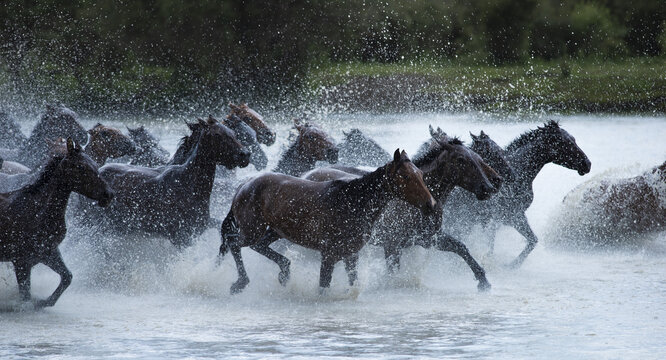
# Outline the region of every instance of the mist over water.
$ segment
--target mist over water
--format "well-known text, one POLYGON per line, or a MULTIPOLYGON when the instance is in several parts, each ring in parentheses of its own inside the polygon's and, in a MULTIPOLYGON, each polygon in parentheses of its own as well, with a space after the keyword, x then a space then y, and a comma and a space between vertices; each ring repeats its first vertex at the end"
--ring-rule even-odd
MULTIPOLYGON (((318 294, 319 253, 293 245, 287 247, 285 255, 292 261, 292 276, 286 287, 279 286, 277 265, 250 249, 242 249, 251 283, 241 295, 230 296, 229 287, 236 278, 236 266, 229 255, 218 265, 219 231, 211 229, 194 241, 194 245, 179 252, 165 239, 111 238, 97 232, 94 225, 84 228, 70 228, 61 249, 75 280, 53 308, 40 311, 21 311, 13 270, 8 263, 0 263, 0 358, 25 357, 70 358, 151 358, 216 357, 260 358, 282 356, 358 357, 555 358, 623 358, 659 359, 666 357, 666 232, 654 233, 633 240, 633 246, 582 252, 575 248, 555 245, 558 232, 572 225, 561 216, 571 211, 562 200, 576 186, 596 177, 631 177, 664 162, 666 155, 666 117, 555 116, 592 161, 591 173, 582 177, 575 172, 552 164, 545 166, 534 182, 535 200, 526 215, 540 242, 518 271, 505 267, 523 249, 525 241, 513 228, 501 227, 497 233, 494 254, 488 255, 488 235, 480 228, 463 240, 484 268, 493 290, 478 294, 473 274, 461 259, 451 254, 417 248, 406 250, 398 274, 388 276, 381 248, 366 246, 361 252, 358 284, 350 290, 342 263, 336 266, 330 292, 322 297, 318 294)), ((502 147, 524 131, 535 128, 551 117, 506 118, 475 113, 458 114, 322 115, 318 123, 339 141, 343 131, 356 126, 389 151, 404 147, 411 156, 428 136, 428 123, 470 142, 469 132, 484 131, 502 147)), ((173 153, 180 137, 188 133, 180 118, 162 121, 148 120, 144 125, 161 139, 161 143, 173 153)), ((40 264, 32 272, 32 294, 39 299, 48 296, 58 283, 58 276, 40 264)), ((265 149, 269 159, 268 169, 273 169, 286 145, 290 125, 286 119, 265 118, 277 132, 277 144, 265 149)), ((216 184, 231 193, 238 182, 256 172, 250 167, 234 171, 236 176, 216 184)), ((222 220, 229 208, 230 196, 214 199, 212 216, 222 220)), ((82 120, 87 129, 99 121, 124 129, 125 122, 91 118, 82 120)), ((27 134, 36 118, 21 122, 27 134)))

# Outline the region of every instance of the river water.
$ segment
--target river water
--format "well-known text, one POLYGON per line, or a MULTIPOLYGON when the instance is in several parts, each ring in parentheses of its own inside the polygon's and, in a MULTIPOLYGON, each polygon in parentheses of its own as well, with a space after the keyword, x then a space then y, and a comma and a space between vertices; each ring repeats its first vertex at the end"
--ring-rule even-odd
MULTIPOLYGON (((503 358, 665 359, 666 355, 666 233, 648 234, 636 246, 594 252, 548 246, 552 226, 567 226, 551 220, 567 210, 561 206, 563 197, 578 184, 599 176, 634 175, 663 162, 666 156, 666 117, 555 116, 592 160, 592 172, 582 178, 574 171, 550 164, 545 167, 534 182, 535 201, 526 214, 541 243, 518 271, 505 267, 520 251, 525 243, 514 229, 503 227, 498 230, 494 254, 488 256, 482 230, 466 240, 473 254, 485 268, 493 290, 478 294, 472 273, 458 257, 433 250, 417 248, 406 251, 399 274, 388 276, 381 251, 372 245, 363 249, 359 266, 359 285, 349 290, 343 266, 337 265, 329 294, 318 295, 318 254, 296 246, 287 247, 286 254, 292 261, 292 277, 286 288, 278 285, 278 266, 249 249, 242 250, 251 282, 243 294, 231 296, 228 289, 237 276, 231 256, 216 264, 219 234, 212 229, 196 240, 194 246, 178 252, 163 240, 113 239, 71 228, 61 248, 66 262, 74 274, 74 282, 53 308, 37 311, 20 306, 13 271, 8 263, 0 264, 0 358, 265 358, 278 357, 503 358)), ((327 115, 319 122, 339 140, 343 129, 357 126, 390 151, 399 146, 412 154, 428 136, 428 124, 440 126, 448 133, 469 140, 468 131, 477 133, 482 129, 501 145, 548 119, 543 117, 499 117, 472 113, 465 114, 327 115)), ((185 131, 181 119, 149 120, 147 125, 172 152, 185 131)), ((44 298, 54 290, 59 277, 40 264, 33 270, 33 297, 44 298)), ((278 143, 267 150, 270 168, 275 165, 290 128, 286 119, 277 122, 278 143)), ((214 217, 223 218, 228 204, 214 204, 214 217)), ((235 175, 243 179, 254 171, 245 168, 235 175)), ((100 119, 82 119, 87 129, 100 119)), ((24 121, 26 132, 35 123, 33 118, 24 121)))

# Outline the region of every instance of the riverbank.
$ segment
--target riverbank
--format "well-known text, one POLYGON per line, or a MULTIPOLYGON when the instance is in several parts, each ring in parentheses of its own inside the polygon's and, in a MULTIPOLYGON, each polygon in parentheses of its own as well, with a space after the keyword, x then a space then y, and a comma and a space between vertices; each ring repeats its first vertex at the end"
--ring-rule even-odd
POLYGON ((498 67, 484 66, 467 66, 450 63, 407 63, 399 64, 357 63, 331 64, 320 66, 309 72, 306 85, 320 105, 330 107, 335 111, 353 112, 358 111, 383 112, 408 111, 463 111, 468 110, 525 112, 540 111, 570 113, 666 113, 666 58, 635 58, 616 62, 566 61, 546 62, 498 67))

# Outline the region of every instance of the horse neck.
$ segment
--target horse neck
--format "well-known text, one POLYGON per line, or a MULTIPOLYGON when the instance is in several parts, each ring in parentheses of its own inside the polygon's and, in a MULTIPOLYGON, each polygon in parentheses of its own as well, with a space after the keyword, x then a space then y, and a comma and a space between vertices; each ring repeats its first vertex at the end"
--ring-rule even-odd
POLYGON ((346 202, 361 215, 370 220, 368 224, 370 227, 377 220, 390 200, 396 198, 395 194, 389 191, 386 176, 386 165, 362 177, 344 183, 340 190, 340 197, 347 197, 346 202))
POLYGON ((438 202, 445 201, 448 196, 453 190, 455 188, 455 184, 450 179, 449 174, 445 171, 444 167, 440 167, 436 165, 437 158, 429 163, 423 163, 423 159, 413 162, 423 173, 423 179, 425 184, 428 188, 433 196, 438 202))
POLYGON ((512 150, 508 150, 506 158, 510 166, 514 169, 516 176, 515 182, 531 184, 543 167, 554 160, 551 155, 550 157, 547 151, 543 151, 545 144, 545 142, 539 138, 535 138, 534 140, 522 146, 512 150))
POLYGON ((182 181, 186 181, 194 186, 197 190, 196 194, 204 197, 209 198, 213 188, 216 167, 216 163, 212 159, 212 151, 210 143, 204 135, 202 135, 192 151, 187 161, 183 164, 182 181))
POLYGON ((36 213, 38 212, 47 214, 52 217, 64 217, 68 201, 72 190, 66 187, 62 179, 67 175, 60 174, 57 170, 49 176, 48 180, 35 189, 27 190, 23 189, 23 198, 28 199, 33 207, 36 213))
POLYGON ((305 156, 302 152, 298 143, 294 143, 283 155, 274 170, 274 172, 278 172, 293 176, 298 176, 314 168, 316 161, 309 157, 305 156))

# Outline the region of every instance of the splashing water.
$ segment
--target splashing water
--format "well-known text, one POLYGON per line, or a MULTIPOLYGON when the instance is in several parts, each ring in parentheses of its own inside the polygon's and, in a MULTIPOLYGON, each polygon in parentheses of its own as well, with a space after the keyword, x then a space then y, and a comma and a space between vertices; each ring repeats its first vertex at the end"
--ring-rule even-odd
MULTIPOLYGON (((229 296, 229 287, 236 278, 236 268, 230 256, 217 263, 219 232, 212 228, 181 252, 162 239, 109 238, 92 230, 71 228, 61 248, 75 279, 55 307, 41 311, 21 311, 12 268, 0 263, 0 357, 95 358, 131 357, 136 358, 230 357, 255 358, 291 356, 393 357, 556 358, 663 358, 666 332, 666 233, 643 235, 640 246, 605 252, 580 252, 571 248, 552 247, 556 230, 573 226, 571 218, 558 217, 565 195, 588 179, 633 176, 665 160, 666 119, 653 117, 555 116, 592 160, 592 173, 584 177, 561 167, 547 164, 534 183, 535 201, 526 216, 541 241, 520 270, 509 270, 505 266, 522 248, 525 242, 514 229, 503 227, 497 232, 495 253, 488 256, 484 231, 476 228, 465 242, 484 268, 493 287, 489 294, 479 294, 472 274, 462 260, 450 254, 416 248, 406 251, 399 274, 388 276, 381 249, 367 245, 361 252, 358 285, 349 290, 342 264, 336 266, 329 294, 318 295, 319 253, 288 244, 283 250, 292 263, 292 277, 286 287, 279 286, 277 265, 249 249, 242 250, 251 283, 241 295, 229 296)), ((411 155, 428 136, 428 124, 439 126, 449 134, 468 138, 468 133, 483 130, 502 146, 527 129, 543 123, 545 118, 505 119, 477 114, 404 114, 396 115, 325 115, 319 122, 339 141, 343 131, 356 126, 390 152, 400 146, 411 155)), ((172 152, 186 129, 179 120, 146 124, 160 137, 163 145, 172 152)), ((33 296, 43 298, 57 285, 58 277, 40 264, 33 271, 33 296)), ((283 122, 276 124, 278 143, 266 149, 270 168, 275 167, 291 125, 283 122)), ((229 207, 229 194, 214 201, 212 216, 222 219, 229 207)), ((252 168, 236 170, 236 180, 221 182, 219 186, 234 189, 237 182, 254 174, 252 168)), ((100 119, 84 120, 86 129, 100 119)), ((33 125, 28 120, 22 124, 25 131, 33 125)), ((575 192, 567 202, 575 202, 575 192)), ((119 127, 120 123, 104 122, 119 127)))

